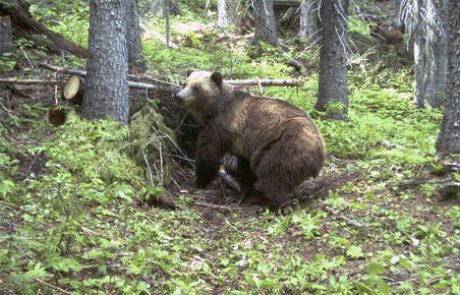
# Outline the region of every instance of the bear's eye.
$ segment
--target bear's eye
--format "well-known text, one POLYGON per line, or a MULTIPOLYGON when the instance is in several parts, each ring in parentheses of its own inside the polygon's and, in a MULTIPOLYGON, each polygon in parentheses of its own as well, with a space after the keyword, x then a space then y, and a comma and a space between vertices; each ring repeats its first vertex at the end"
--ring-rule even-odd
POLYGON ((200 90, 200 87, 196 85, 195 85, 193 86, 192 87, 192 91, 197 92, 200 90))

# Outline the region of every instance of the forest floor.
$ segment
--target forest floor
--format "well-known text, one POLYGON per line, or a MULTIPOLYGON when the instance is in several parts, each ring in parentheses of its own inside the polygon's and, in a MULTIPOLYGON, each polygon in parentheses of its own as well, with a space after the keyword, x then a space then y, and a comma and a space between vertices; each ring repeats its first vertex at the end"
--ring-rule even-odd
MULTIPOLYGON (((460 268, 459 197, 442 199, 437 192, 438 185, 450 179, 452 173, 444 172, 442 176, 436 176, 432 164, 412 165, 408 170, 379 162, 340 159, 330 154, 324 175, 301 186, 301 192, 310 198, 279 215, 259 206, 236 203, 237 193, 218 180, 207 190, 194 190, 193 171, 180 170, 180 185, 172 185, 169 194, 182 204, 180 209, 168 210, 145 205, 135 190, 126 201, 114 196, 121 187, 114 182, 121 182, 120 178, 81 180, 94 175, 85 170, 92 164, 74 162, 61 157, 70 157, 64 150, 87 144, 96 149, 103 136, 99 134, 88 142, 84 132, 104 132, 105 127, 94 125, 82 132, 73 130, 80 121, 74 117, 68 127, 54 127, 46 121, 48 103, 27 101, 13 107, 2 100, 4 132, 9 146, 2 159, 5 164, 0 170, 5 178, 0 191, 0 225, 2 249, 0 255, 2 269, 0 290, 6 294, 35 292, 82 293, 101 291, 108 293, 138 293, 219 294, 223 293, 284 294, 317 293, 351 294, 414 293, 458 293, 460 268), (62 133, 73 133, 72 138, 63 139, 62 133), (60 168, 66 169, 70 175, 65 175, 60 168)), ((85 156, 75 161, 91 160, 93 156, 85 156)), ((127 195, 130 190, 121 185, 127 195)))
MULTIPOLYGON (((77 106, 64 106, 68 111, 66 124, 57 127, 49 124, 47 114, 58 95, 53 87, 30 88, 3 87, 0 97, 0 294, 342 294, 460 294, 460 204, 458 195, 444 196, 441 189, 444 184, 460 180, 460 172, 447 168, 456 158, 441 160, 435 155, 434 146, 443 112, 438 110, 415 108, 412 103, 412 76, 409 69, 396 62, 395 53, 382 53, 371 49, 369 53, 350 57, 349 87, 350 107, 348 122, 337 122, 324 119, 313 110, 318 82, 314 67, 306 67, 310 72, 299 88, 266 88, 266 95, 282 97, 311 114, 324 136, 328 151, 327 164, 321 176, 303 184, 298 192, 305 200, 281 212, 272 212, 263 207, 237 202, 237 193, 219 179, 207 190, 195 190, 193 170, 173 161, 176 150, 155 106, 134 117, 129 127, 109 121, 88 122, 80 120, 77 106), (158 205, 164 195, 179 205, 175 210, 158 205)), ((202 69, 227 68, 234 60, 226 53, 232 50, 239 55, 233 74, 237 78, 282 78, 294 76, 286 65, 286 57, 270 53, 260 58, 250 58, 246 48, 237 44, 233 48, 217 45, 217 35, 197 34, 184 41, 194 43, 190 48, 168 49, 145 41, 146 57, 154 72, 177 73, 189 66, 202 69)), ((18 55, 0 60, 2 66, 8 64, 11 71, 2 72, 3 77, 38 77, 42 75, 23 58, 17 63, 18 55), (15 72, 15 64, 27 69, 15 72)), ((317 52, 300 51, 298 58, 308 65, 317 64, 317 52)), ((34 64, 33 54, 28 52, 34 64)))

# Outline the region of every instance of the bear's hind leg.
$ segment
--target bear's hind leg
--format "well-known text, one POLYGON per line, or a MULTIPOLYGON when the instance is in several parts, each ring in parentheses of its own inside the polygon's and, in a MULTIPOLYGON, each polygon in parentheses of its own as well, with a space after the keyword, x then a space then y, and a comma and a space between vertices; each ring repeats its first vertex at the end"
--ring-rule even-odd
POLYGON ((256 180, 256 177, 254 173, 251 168, 249 160, 243 157, 238 157, 237 170, 238 181, 240 186, 241 192, 241 199, 242 201, 249 197, 250 195, 253 191, 253 187, 256 180))
POLYGON ((305 178, 305 160, 301 152, 289 147, 292 143, 287 140, 283 142, 274 144, 266 151, 257 164, 256 173, 257 181, 255 185, 255 189, 261 192, 268 202, 272 209, 278 209, 284 206, 288 203, 295 188, 302 183, 305 178))

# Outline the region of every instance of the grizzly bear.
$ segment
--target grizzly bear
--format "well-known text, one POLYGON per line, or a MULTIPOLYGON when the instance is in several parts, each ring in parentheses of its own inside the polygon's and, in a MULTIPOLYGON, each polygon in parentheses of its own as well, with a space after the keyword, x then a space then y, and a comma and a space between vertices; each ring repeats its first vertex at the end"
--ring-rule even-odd
POLYGON ((387 44, 392 45, 398 45, 403 44, 404 40, 404 36, 403 32, 399 29, 390 27, 389 29, 385 29, 381 24, 376 24, 378 25, 370 25, 369 28, 372 36, 383 41, 387 44))
POLYGON ((272 98, 253 96, 249 93, 235 88, 224 81, 222 75, 217 72, 195 71, 189 72, 184 89, 177 93, 177 97, 183 102, 186 108, 200 123, 202 127, 198 137, 196 156, 196 167, 197 187, 204 188, 216 178, 224 156, 229 154, 237 157, 237 173, 243 196, 252 192, 261 194, 264 200, 274 209, 282 208, 288 201, 293 190, 308 178, 318 176, 323 166, 326 158, 324 141, 316 125, 306 113, 286 101, 272 98))

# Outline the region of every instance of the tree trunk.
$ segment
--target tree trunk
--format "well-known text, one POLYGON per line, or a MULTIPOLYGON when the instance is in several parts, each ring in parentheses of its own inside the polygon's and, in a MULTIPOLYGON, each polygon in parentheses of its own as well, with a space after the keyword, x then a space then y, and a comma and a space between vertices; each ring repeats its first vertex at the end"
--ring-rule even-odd
POLYGON ((129 119, 128 76, 128 57, 126 42, 126 18, 129 7, 129 0, 113 0, 109 1, 99 0, 90 0, 90 23, 89 38, 88 42, 89 46, 89 58, 87 64, 87 73, 86 86, 82 108, 82 116, 87 119, 111 118, 122 123, 127 123, 129 119))
POLYGON ((446 11, 444 4, 444 0, 418 0, 413 2, 412 12, 415 17, 416 27, 412 32, 414 41, 415 82, 415 88, 414 103, 420 107, 424 107, 426 101, 433 107, 438 107, 442 106, 445 99, 445 95, 447 68, 447 43, 445 33, 445 27, 443 23, 446 11))
POLYGON ((138 0, 131 0, 128 15, 127 26, 127 34, 126 39, 128 51, 128 61, 129 65, 137 67, 144 71, 147 69, 146 63, 145 63, 142 51, 141 34, 139 22, 138 0))
POLYGON ((347 79, 347 55, 346 50, 348 42, 347 38, 348 0, 333 0, 329 1, 322 1, 320 11, 323 31, 322 46, 320 52, 320 64, 319 79, 318 100, 316 105, 316 109, 327 112, 327 117, 338 120, 345 120, 348 112, 347 79))
POLYGON ((272 0, 253 0, 254 11, 255 15, 255 35, 252 42, 255 46, 260 42, 264 42, 275 47, 279 47, 279 43, 277 35, 276 24, 272 0))
MULTIPOLYGON (((392 25, 392 29, 397 29, 404 33, 405 31, 406 20, 407 10, 407 5, 408 1, 406 0, 394 0, 395 11, 396 11, 395 15, 395 19, 392 25)), ((415 1, 417 0, 412 0, 415 1)))
POLYGON ((239 27, 238 9, 240 2, 240 0, 219 0, 218 3, 218 14, 217 25, 220 27, 225 28, 231 26, 235 28, 239 27))
POLYGON ((416 29, 413 31, 413 38, 414 42, 413 46, 415 70, 415 85, 414 104, 421 108, 425 108, 425 97, 426 93, 425 89, 426 57, 426 40, 425 31, 426 27, 424 19, 425 17, 422 12, 423 4, 423 0, 414 0, 412 4, 412 11, 416 25, 416 29))
POLYGON ((0 55, 10 50, 12 40, 11 29, 11 21, 9 16, 0 16, 0 55))
POLYGON ((318 0, 302 0, 300 8, 301 9, 300 16, 300 25, 299 36, 307 39, 313 42, 317 42, 320 38, 320 31, 318 15, 319 9, 319 4, 318 0))
POLYGON ((460 77, 460 2, 457 0, 448 0, 448 22, 447 26, 448 52, 448 72, 447 97, 444 116, 440 133, 436 143, 436 149, 438 153, 442 155, 460 153, 460 80, 457 78, 460 77))
POLYGON ((65 39, 61 36, 47 29, 41 24, 34 20, 28 10, 29 4, 22 0, 0 0, 0 15, 9 15, 11 19, 12 30, 12 34, 16 39, 23 38, 33 40, 34 35, 45 35, 48 41, 47 46, 49 51, 60 54, 60 53, 65 52, 73 54, 80 57, 86 57, 87 53, 85 49, 65 39))
POLYGON ((425 97, 431 107, 436 108, 443 106, 446 98, 447 62, 447 42, 445 21, 447 13, 444 0, 426 0, 426 9, 427 13, 426 17, 427 27, 427 57, 426 80, 425 97))

